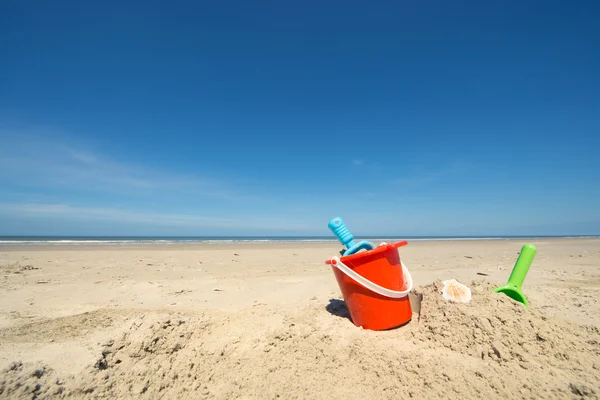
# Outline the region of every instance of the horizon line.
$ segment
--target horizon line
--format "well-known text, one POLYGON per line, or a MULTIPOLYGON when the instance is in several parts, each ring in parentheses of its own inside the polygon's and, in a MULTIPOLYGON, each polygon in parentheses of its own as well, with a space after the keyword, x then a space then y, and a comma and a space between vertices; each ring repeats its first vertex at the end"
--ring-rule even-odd
MULTIPOLYGON (((0 234, 0 238, 6 239, 19 238, 41 239, 44 238, 88 238, 109 239, 113 238, 130 239, 235 239, 288 238, 326 239, 337 240, 335 236, 313 235, 4 235, 0 234)), ((487 235, 398 235, 394 234, 374 235, 354 235, 354 238, 376 239, 383 238, 556 238, 579 237, 600 237, 600 233, 596 234, 550 234, 546 235, 536 234, 514 235, 499 235, 495 234, 487 235)))

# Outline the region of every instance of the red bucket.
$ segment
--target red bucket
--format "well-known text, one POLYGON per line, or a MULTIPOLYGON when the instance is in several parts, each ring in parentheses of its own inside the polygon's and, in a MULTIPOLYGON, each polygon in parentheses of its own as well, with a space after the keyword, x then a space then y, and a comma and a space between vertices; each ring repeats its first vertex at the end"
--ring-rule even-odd
POLYGON ((350 314, 352 321, 356 326, 371 330, 384 330, 402 326, 411 320, 412 314, 408 292, 412 291, 412 279, 406 267, 401 263, 398 248, 407 244, 406 240, 392 244, 387 244, 379 246, 374 249, 339 258, 335 257, 325 262, 331 265, 350 314))

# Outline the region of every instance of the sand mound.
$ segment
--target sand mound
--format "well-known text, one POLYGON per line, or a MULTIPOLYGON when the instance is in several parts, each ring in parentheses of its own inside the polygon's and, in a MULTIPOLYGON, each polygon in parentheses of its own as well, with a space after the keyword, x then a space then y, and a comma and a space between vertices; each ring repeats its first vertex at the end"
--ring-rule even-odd
POLYGON ((577 325, 546 316, 533 308, 527 308, 505 296, 491 293, 494 286, 487 282, 478 281, 471 284, 473 299, 469 304, 454 304, 450 306, 440 295, 442 284, 438 282, 418 290, 423 295, 421 314, 418 329, 411 329, 412 336, 430 349, 449 350, 455 354, 459 354, 484 361, 491 374, 481 371, 474 373, 478 381, 486 381, 492 387, 513 388, 524 397, 567 397, 574 394, 577 398, 587 396, 597 398, 600 381, 600 331, 597 327, 577 325))
POLYGON ((320 399, 343 398, 484 398, 598 398, 600 377, 600 333, 597 328, 583 327, 547 316, 533 308, 528 309, 505 296, 492 293, 490 284, 472 282, 473 300, 468 304, 446 303, 441 296, 441 282, 415 289, 416 294, 423 296, 420 315, 403 328, 384 332, 364 331, 351 325, 339 301, 333 300, 326 310, 321 301, 314 301, 309 307, 292 311, 261 306, 238 313, 169 314, 149 313, 129 318, 125 324, 114 328, 120 333, 103 345, 96 363, 77 376, 60 377, 48 366, 15 364, 0 374, 0 397, 13 398, 186 398, 303 398, 320 399))

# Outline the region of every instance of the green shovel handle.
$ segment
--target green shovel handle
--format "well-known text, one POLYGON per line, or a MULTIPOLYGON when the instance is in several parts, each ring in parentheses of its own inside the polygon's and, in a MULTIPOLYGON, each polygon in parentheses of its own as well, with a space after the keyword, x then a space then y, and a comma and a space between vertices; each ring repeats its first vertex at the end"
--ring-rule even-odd
POLYGON ((522 248, 519 256, 516 262, 508 281, 508 285, 516 287, 521 288, 526 276, 535 256, 536 252, 536 247, 531 244, 525 244, 522 248))

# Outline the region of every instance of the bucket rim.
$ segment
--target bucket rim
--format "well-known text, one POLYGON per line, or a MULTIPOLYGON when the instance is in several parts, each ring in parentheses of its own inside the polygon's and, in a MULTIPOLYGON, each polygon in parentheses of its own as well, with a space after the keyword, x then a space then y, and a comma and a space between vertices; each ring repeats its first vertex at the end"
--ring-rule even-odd
POLYGON ((369 256, 385 252, 389 250, 396 249, 407 245, 408 241, 404 240, 395 243, 383 245, 378 246, 371 250, 356 253, 351 255, 340 257, 341 262, 353 261, 357 259, 365 256, 369 256))
POLYGON ((398 291, 383 287, 361 275, 348 266, 343 263, 339 257, 333 257, 331 261, 332 267, 336 268, 353 280, 367 289, 382 296, 394 299, 398 299, 406 297, 413 289, 413 279, 408 269, 402 261, 400 261, 405 288, 405 290, 398 291))

